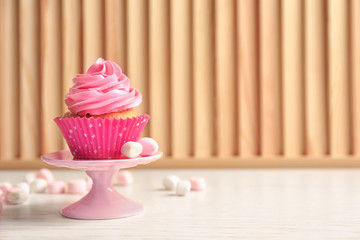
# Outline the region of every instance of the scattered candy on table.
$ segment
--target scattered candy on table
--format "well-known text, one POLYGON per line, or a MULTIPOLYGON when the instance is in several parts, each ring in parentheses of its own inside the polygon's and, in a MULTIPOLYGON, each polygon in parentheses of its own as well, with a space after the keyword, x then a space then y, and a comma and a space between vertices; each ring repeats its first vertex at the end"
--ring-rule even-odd
POLYGON ((7 203, 12 204, 21 204, 26 201, 29 197, 29 193, 27 192, 23 189, 19 187, 14 187, 10 189, 5 196, 5 199, 7 203))
POLYGON ((182 180, 178 182, 176 189, 176 195, 181 196, 185 196, 189 193, 191 189, 191 185, 190 181, 186 180, 182 180))
POLYGON ((34 181, 37 177, 37 172, 30 172, 26 174, 24 178, 24 181, 30 184, 33 180, 34 181))
POLYGON ((14 187, 18 187, 21 188, 28 193, 30 193, 30 187, 28 183, 26 182, 19 182, 20 183, 16 183, 14 186, 14 187))
POLYGON ((191 182, 191 190, 196 191, 202 191, 206 189, 207 185, 205 179, 201 177, 192 177, 188 180, 191 182))
POLYGON ((38 178, 36 179, 30 183, 30 188, 31 192, 36 193, 41 193, 45 191, 47 187, 48 183, 47 181, 41 178, 38 178))
POLYGON ((170 175, 166 177, 163 180, 163 184, 165 188, 165 189, 170 190, 175 190, 177 185, 180 180, 180 178, 178 176, 174 175, 170 175))
POLYGON ((157 152, 159 148, 158 144, 154 139, 148 137, 142 138, 136 142, 140 143, 142 146, 142 150, 141 155, 144 156, 149 156, 153 155, 157 152))
POLYGON ((3 194, 6 194, 8 191, 9 190, 12 188, 12 184, 8 182, 1 182, 0 185, 0 190, 2 190, 3 194))
POLYGON ((83 194, 87 192, 87 187, 86 180, 84 179, 73 179, 75 180, 71 180, 66 183, 66 193, 71 194, 83 194))
POLYGON ((130 171, 125 170, 121 170, 118 172, 117 179, 117 184, 119 184, 121 186, 125 186, 129 185, 133 183, 133 176, 130 171))
POLYGON ((204 178, 200 177, 192 177, 188 180, 181 180, 178 176, 174 175, 169 175, 163 179, 163 184, 166 190, 175 190, 175 194, 178 196, 185 196, 191 191, 189 190, 198 191, 202 191, 206 189, 207 185, 207 184, 204 178))
MULTIPOLYGON (((42 169, 37 172, 33 172, 27 173, 24 177, 24 182, 20 182, 13 185, 9 182, 0 182, 0 214, 1 214, 3 207, 1 199, 4 199, 5 203, 12 204, 23 204, 29 197, 30 193, 38 193, 61 194, 65 193, 72 194, 85 194, 92 188, 92 179, 88 177, 84 179, 74 179, 66 182, 57 180, 55 182, 53 174, 49 169, 42 169)), ((204 178, 195 176, 190 178, 189 180, 181 180, 177 175, 168 175, 163 180, 163 185, 166 190, 174 190, 177 196, 186 196, 191 191, 202 191, 207 188, 207 184, 204 178)), ((155 154, 158 150, 158 145, 152 138, 143 138, 136 142, 126 142, 121 150, 124 157, 133 158, 141 155, 146 156, 155 154)), ((116 185, 125 186, 132 184, 134 179, 130 171, 124 170, 120 170, 116 176, 116 185)))
POLYGON ((121 148, 121 153, 124 157, 129 158, 135 158, 139 156, 142 152, 142 145, 140 143, 129 141, 130 142, 126 142, 121 148))
POLYGON ((44 168, 42 169, 37 173, 36 178, 38 178, 43 179, 47 181, 47 183, 53 182, 54 181, 54 177, 52 173, 49 169, 44 168))
POLYGON ((52 194, 60 194, 65 193, 65 182, 63 181, 54 181, 48 184, 46 192, 52 194))

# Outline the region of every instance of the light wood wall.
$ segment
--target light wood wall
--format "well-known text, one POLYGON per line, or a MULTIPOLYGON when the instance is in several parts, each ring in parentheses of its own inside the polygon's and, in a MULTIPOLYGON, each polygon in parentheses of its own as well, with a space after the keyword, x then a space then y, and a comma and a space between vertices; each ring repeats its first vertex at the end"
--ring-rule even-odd
POLYGON ((360 140, 360 0, 350 0, 137 0, 0 0, 0 168, 40 166, 39 155, 67 147, 53 119, 66 111, 63 99, 76 73, 81 73, 99 57, 116 61, 130 78, 132 85, 143 93, 143 102, 139 111, 152 115, 151 120, 143 134, 156 139, 166 156, 154 166, 180 167, 203 166, 269 166, 269 159, 276 163, 270 166, 287 165, 292 166, 293 159, 308 159, 303 161, 296 161, 296 166, 313 166, 327 164, 332 165, 332 159, 337 158, 336 166, 341 166, 341 158, 346 166, 359 166, 360 140))

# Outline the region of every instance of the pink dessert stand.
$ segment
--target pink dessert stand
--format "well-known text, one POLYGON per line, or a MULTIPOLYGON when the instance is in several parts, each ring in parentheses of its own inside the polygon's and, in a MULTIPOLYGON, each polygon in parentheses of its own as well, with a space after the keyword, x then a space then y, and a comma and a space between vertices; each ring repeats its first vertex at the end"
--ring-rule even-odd
POLYGON ((88 194, 78 201, 64 207, 61 211, 62 215, 69 218, 80 219, 111 219, 132 216, 141 213, 143 210, 143 206, 139 203, 130 200, 119 194, 113 186, 112 179, 114 174, 121 169, 134 167, 140 164, 147 164, 158 159, 162 156, 162 152, 157 152, 155 155, 130 159, 95 160, 85 160, 73 159, 71 152, 67 150, 46 154, 41 156, 42 160, 47 163, 59 167, 63 167, 75 169, 85 170, 86 174, 94 181, 91 189, 88 194))

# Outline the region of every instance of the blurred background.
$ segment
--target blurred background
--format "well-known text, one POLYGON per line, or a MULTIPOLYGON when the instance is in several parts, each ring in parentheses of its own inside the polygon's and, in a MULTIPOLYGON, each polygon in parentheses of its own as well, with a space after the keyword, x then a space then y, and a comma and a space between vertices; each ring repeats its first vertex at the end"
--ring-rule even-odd
POLYGON ((143 102, 139 111, 152 117, 143 134, 158 140, 165 157, 147 167, 207 167, 360 166, 360 0, 350 0, 169 0, 0 0, 0 168, 33 168, 41 166, 40 154, 65 149, 66 144, 53 119, 67 111, 63 100, 75 74, 84 72, 99 56, 117 62, 129 77, 132 85, 143 93, 143 102))

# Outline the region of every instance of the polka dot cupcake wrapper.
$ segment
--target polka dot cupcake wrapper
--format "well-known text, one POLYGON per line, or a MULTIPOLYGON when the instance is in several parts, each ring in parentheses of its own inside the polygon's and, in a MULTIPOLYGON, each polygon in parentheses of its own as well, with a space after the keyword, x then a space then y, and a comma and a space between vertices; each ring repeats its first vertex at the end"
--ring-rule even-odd
POLYGON ((54 119, 61 131, 71 151, 75 158, 84 159, 114 159, 121 158, 121 148, 123 144, 129 141, 138 141, 143 130, 150 118, 149 115, 144 114, 133 118, 121 119, 109 119, 78 117, 63 118, 59 117, 54 119))

